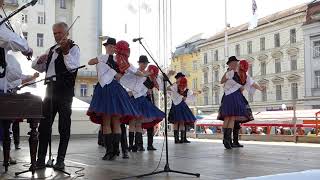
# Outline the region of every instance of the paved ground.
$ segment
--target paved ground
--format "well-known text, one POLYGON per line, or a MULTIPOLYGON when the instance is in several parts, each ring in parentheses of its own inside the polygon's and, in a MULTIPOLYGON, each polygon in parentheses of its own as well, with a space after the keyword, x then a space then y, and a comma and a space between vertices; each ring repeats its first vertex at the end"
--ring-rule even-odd
MULTIPOLYGON (((171 169, 197 173, 201 174, 200 178, 172 173, 153 176, 142 179, 152 180, 160 180, 164 179, 169 180, 178 180, 199 179, 203 180, 220 179, 236 179, 250 177, 254 177, 284 173, 296 172, 313 169, 320 169, 320 145, 316 144, 271 143, 249 142, 243 142, 245 148, 241 149, 225 150, 220 141, 210 140, 195 140, 190 144, 183 144, 175 145, 170 138, 169 145, 169 161, 171 169)), ((103 180, 120 178, 152 172, 157 166, 161 155, 162 139, 155 140, 155 145, 159 150, 154 152, 130 153, 130 160, 123 160, 121 157, 112 162, 102 161, 101 158, 104 154, 104 148, 98 147, 94 138, 72 139, 69 145, 68 153, 66 163, 69 166, 80 166, 86 168, 77 174, 85 173, 83 177, 78 177, 76 172, 80 168, 72 167, 67 167, 66 171, 71 172, 71 177, 64 176, 63 174, 55 172, 50 169, 37 172, 34 179, 78 179, 103 180)), ((29 162, 29 151, 26 140, 22 145, 22 149, 18 151, 13 150, 11 155, 18 160, 19 164, 10 167, 8 174, 0 174, 0 179, 30 179, 31 174, 24 174, 18 177, 14 177, 14 172, 27 169, 23 166, 29 162)), ((165 151, 161 163, 158 169, 162 171, 165 163, 165 151)), ((53 153, 56 154, 57 150, 57 141, 53 142, 53 153)), ((0 167, 0 172, 4 172, 4 168, 0 167)), ((132 180, 137 178, 128 178, 132 180)))

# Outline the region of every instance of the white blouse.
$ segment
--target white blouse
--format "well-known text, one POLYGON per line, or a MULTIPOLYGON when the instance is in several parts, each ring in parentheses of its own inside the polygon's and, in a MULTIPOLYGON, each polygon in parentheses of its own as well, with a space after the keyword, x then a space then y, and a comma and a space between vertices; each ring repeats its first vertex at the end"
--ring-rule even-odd
POLYGON ((143 84, 146 80, 146 77, 141 77, 131 73, 127 73, 123 75, 120 80, 120 84, 127 89, 133 93, 134 98, 138 98, 142 96, 146 96, 147 94, 148 88, 143 84))
POLYGON ((249 76, 247 74, 246 84, 244 85, 242 85, 233 80, 234 75, 234 71, 233 70, 226 72, 226 76, 227 80, 224 85, 224 91, 225 95, 229 95, 236 91, 242 87, 244 87, 249 93, 250 94, 254 94, 255 90, 256 89, 251 86, 254 84, 254 80, 249 76))
MULTIPOLYGON (((184 95, 183 97, 180 93, 179 95, 177 85, 178 84, 174 84, 170 87, 170 91, 169 89, 168 93, 171 98, 174 105, 176 105, 180 104, 183 100, 184 95)), ((191 103, 195 101, 196 100, 196 96, 193 93, 193 91, 189 89, 187 93, 186 103, 191 103)))

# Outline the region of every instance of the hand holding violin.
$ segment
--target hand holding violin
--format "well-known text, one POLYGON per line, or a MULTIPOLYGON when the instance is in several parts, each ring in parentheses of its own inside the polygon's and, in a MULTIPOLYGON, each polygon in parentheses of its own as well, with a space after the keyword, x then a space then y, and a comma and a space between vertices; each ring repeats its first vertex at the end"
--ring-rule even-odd
POLYGON ((71 44, 71 40, 70 40, 66 38, 65 38, 61 40, 59 44, 60 44, 60 47, 63 54, 65 55, 69 54, 70 46, 71 44))

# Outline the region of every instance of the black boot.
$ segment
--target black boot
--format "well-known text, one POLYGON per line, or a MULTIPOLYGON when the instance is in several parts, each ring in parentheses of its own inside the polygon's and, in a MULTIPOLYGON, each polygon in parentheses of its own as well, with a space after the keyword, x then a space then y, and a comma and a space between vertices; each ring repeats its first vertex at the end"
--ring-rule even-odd
POLYGON ((239 133, 240 129, 238 129, 234 128, 233 131, 233 140, 232 147, 235 148, 240 148, 245 147, 239 143, 239 133))
POLYGON ((114 157, 114 150, 112 141, 113 143, 113 134, 105 134, 104 136, 103 134, 104 144, 106 149, 106 153, 102 159, 105 160, 112 160, 114 157))
POLYGON ((191 143, 191 142, 187 140, 186 131, 181 131, 181 142, 184 143, 191 143))
POLYGON ((113 149, 114 155, 113 153, 114 157, 110 159, 114 160, 116 157, 117 156, 121 155, 120 154, 120 151, 119 146, 121 138, 121 134, 113 134, 113 147, 114 151, 113 149))
POLYGON ((128 150, 130 153, 130 151, 134 152, 134 139, 135 133, 133 132, 129 132, 129 146, 128 150))
POLYGON ((143 146, 143 140, 142 133, 138 132, 136 132, 136 138, 135 136, 136 140, 136 144, 135 144, 137 147, 137 151, 145 151, 144 147, 143 146))
POLYGON ((232 149, 231 138, 232 129, 230 128, 224 128, 223 130, 224 132, 223 143, 226 149, 232 149))
POLYGON ((154 151, 158 149, 154 148, 153 143, 153 134, 154 128, 153 127, 148 129, 147 130, 148 145, 147 150, 150 151, 154 151))
POLYGON ((21 149, 19 145, 20 145, 20 131, 19 122, 14 122, 12 125, 13 136, 15 147, 16 151, 17 150, 21 149))
POLYGON ((100 130, 99 129, 98 136, 98 145, 103 146, 104 146, 103 137, 102 131, 100 130))
POLYGON ((178 130, 174 130, 174 136, 175 144, 181 143, 179 139, 179 131, 178 130))
POLYGON ((121 124, 121 143, 122 157, 123 159, 127 159, 129 158, 128 153, 128 148, 127 135, 126 128, 124 124, 121 124))

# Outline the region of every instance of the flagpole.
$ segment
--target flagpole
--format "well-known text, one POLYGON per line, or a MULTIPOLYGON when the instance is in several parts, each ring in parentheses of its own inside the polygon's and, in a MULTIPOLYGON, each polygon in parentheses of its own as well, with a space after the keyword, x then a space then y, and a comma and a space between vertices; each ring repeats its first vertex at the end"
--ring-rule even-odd
POLYGON ((225 62, 227 62, 229 54, 228 56, 228 34, 227 30, 228 30, 227 13, 227 0, 225 0, 225 54, 224 52, 225 56, 225 62))

